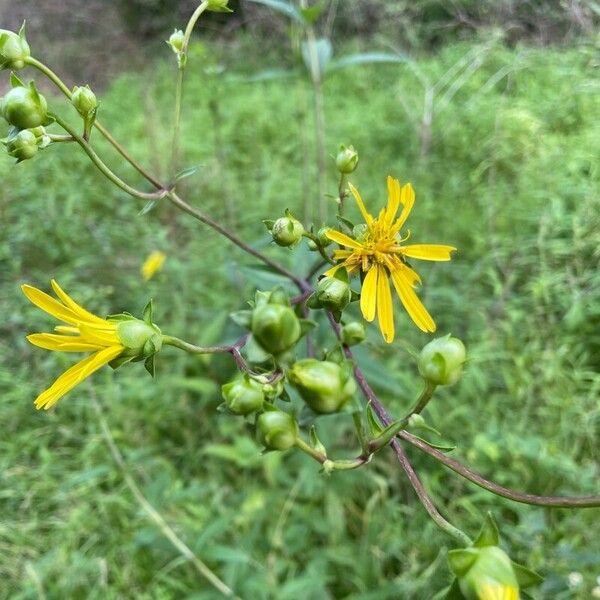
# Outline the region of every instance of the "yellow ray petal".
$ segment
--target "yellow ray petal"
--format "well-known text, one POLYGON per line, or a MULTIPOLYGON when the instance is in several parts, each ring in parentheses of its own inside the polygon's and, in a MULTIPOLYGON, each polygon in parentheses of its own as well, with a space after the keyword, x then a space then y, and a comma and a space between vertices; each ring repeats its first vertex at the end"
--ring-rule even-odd
POLYGON ((378 269, 372 266, 368 271, 362 285, 360 300, 360 305, 361 311, 365 319, 370 322, 374 320, 376 312, 377 287, 378 269))
POLYGON ((367 211, 361 196, 357 189, 349 182, 349 188, 353 196, 364 219, 366 224, 369 225, 373 222, 373 217, 367 211))
POLYGON ((400 197, 400 201, 403 206, 402 211, 398 219, 395 223, 395 227, 399 230, 404 224, 409 216, 414 204, 415 200, 415 194, 411 184, 409 183, 402 187, 400 197))
POLYGON ((388 226, 393 222, 400 204, 400 184, 399 180, 389 176, 387 177, 388 197, 388 201, 386 213, 386 222, 388 226))
POLYGON ((446 245, 424 244, 415 244, 400 247, 400 252, 404 255, 408 257, 424 260, 437 261, 447 261, 451 260, 451 252, 455 251, 457 248, 446 245))
POLYGON ((478 595, 481 600, 519 600, 519 592, 518 588, 497 583, 497 584, 484 583, 478 591, 478 595))
POLYGON ((115 326, 104 328, 99 328, 82 323, 79 327, 82 337, 87 343, 96 344, 100 346, 112 346, 120 344, 120 340, 117 335, 115 326))
POLYGON ((360 243, 355 240, 347 235, 343 233, 333 229, 328 229, 326 232, 326 236, 333 241, 339 244, 350 247, 355 249, 359 249, 362 247, 360 243))
POLYGON ((389 270, 401 270, 412 287, 416 287, 417 285, 421 283, 421 278, 418 273, 406 264, 401 261, 397 256, 392 256, 394 268, 389 270))
POLYGON ((79 335, 79 328, 77 327, 67 326, 63 326, 59 325, 54 328, 54 329, 57 333, 66 334, 74 334, 79 335))
POLYGON ((434 332, 436 328, 434 321, 414 291, 411 286, 410 279, 404 274, 403 269, 399 269, 392 272, 392 280, 397 293, 401 301, 409 315, 417 326, 423 331, 428 332, 434 332))
POLYGON ((101 324, 106 324, 105 320, 88 311, 75 302, 69 295, 65 293, 59 285, 56 280, 52 279, 51 283, 53 290, 66 307, 70 309, 84 321, 89 321, 101 324))
POLYGON ((322 274, 324 275, 322 276, 329 277, 333 277, 337 271, 341 268, 345 266, 342 262, 341 264, 335 265, 322 274))
POLYGON ((124 349, 124 346, 113 346, 100 351, 84 359, 66 371, 47 389, 38 396, 35 402, 36 409, 43 408, 47 410, 53 406, 58 400, 86 378, 121 354, 124 349))
POLYGON ((44 333, 32 334, 27 336, 27 340, 32 344, 41 348, 54 351, 71 352, 94 352, 105 347, 105 345, 90 344, 89 342, 80 336, 68 336, 44 333))
POLYGON ((380 330, 386 342, 390 344, 393 340, 395 335, 393 309, 391 291, 386 270, 382 265, 377 265, 378 272, 377 295, 377 314, 380 330))
POLYGON ((69 308, 64 306, 59 302, 41 290, 25 284, 21 286, 22 291, 33 304, 45 312, 57 319, 76 326, 80 320, 74 312, 69 308))
POLYGON ((333 252, 333 257, 335 260, 339 260, 347 258, 352 255, 352 251, 338 249, 333 252))

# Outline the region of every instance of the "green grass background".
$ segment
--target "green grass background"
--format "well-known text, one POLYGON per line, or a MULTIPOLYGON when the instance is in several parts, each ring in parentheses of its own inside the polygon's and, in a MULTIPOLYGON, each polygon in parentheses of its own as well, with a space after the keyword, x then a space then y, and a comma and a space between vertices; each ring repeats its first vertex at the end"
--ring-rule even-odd
MULTIPOLYGON (((424 89, 408 64, 355 67, 333 74, 324 81, 327 151, 334 154, 339 143, 354 143, 362 160, 352 179, 374 211, 385 201, 385 178, 389 173, 415 185, 418 200, 409 224, 416 242, 449 243, 460 248, 452 264, 422 265, 423 296, 442 333, 451 332, 466 341, 471 361, 461 382, 440 392, 427 411, 427 419, 458 447, 453 454, 502 484, 540 494, 599 493, 600 385, 600 119, 599 47, 592 39, 557 48, 507 47, 489 41, 451 44, 414 63, 433 82, 470 52, 481 56, 481 65, 447 98, 436 96, 431 153, 420 159, 419 126, 424 89)), ((28 303, 18 289, 24 281, 46 289, 52 276, 81 303, 99 314, 141 310, 150 296, 156 301, 156 320, 165 332, 202 344, 234 340, 240 331, 226 318, 259 288, 277 281, 208 229, 165 204, 140 217, 142 205, 112 188, 74 146, 56 145, 22 166, 1 158, 0 219, 0 598, 49 598, 215 598, 220 597, 174 549, 140 509, 108 451, 87 385, 80 386, 47 414, 34 411, 32 401, 74 358, 31 348, 24 334, 48 329, 53 323, 28 303), (147 284, 140 279, 139 265, 154 248, 169 255, 163 271, 147 284)), ((351 598, 355 600, 428 599, 450 579, 444 552, 454 544, 427 517, 389 451, 383 452, 366 468, 325 478, 310 459, 292 452, 262 456, 246 423, 217 413, 220 385, 235 373, 229 357, 191 358, 167 348, 158 358, 156 382, 138 365, 98 373, 91 382, 128 468, 145 495, 192 550, 244 599, 351 598)), ((310 88, 302 78, 249 83, 243 76, 281 63, 242 37, 230 46, 195 47, 186 84, 184 141, 185 165, 202 165, 195 175, 181 182, 181 194, 197 207, 233 225, 243 238, 296 268, 305 269, 315 258, 302 248, 293 253, 272 247, 260 219, 277 217, 287 207, 302 215, 304 196, 316 200, 314 161, 305 166, 304 145, 313 156, 310 88), (224 64, 224 74, 204 73, 200 60, 224 64)), ((425 484, 447 517, 474 535, 486 511, 493 510, 511 556, 542 572, 547 581, 534 595, 538 599, 590 598, 600 573, 600 511, 549 510, 504 502, 464 481, 415 450, 408 450, 425 484), (573 572, 583 575, 580 585, 568 584, 573 572)), ((144 73, 120 75, 101 95, 101 120, 146 164, 164 172, 170 147, 173 64, 155 64, 144 73)), ((414 364, 398 343, 384 349, 374 328, 359 355, 373 384, 390 410, 399 415, 409 407, 421 387, 414 364)), ((356 452, 349 418, 320 418, 319 431, 337 456, 356 452)), ((398 336, 419 346, 429 340, 397 309, 398 336)), ((97 136, 99 152, 129 181, 139 181, 97 136)), ((336 179, 332 160, 327 176, 328 190, 335 194, 336 179)), ((332 339, 322 325, 321 340, 331 347, 332 339)), ((59 111, 62 100, 51 96, 51 105, 59 111)))

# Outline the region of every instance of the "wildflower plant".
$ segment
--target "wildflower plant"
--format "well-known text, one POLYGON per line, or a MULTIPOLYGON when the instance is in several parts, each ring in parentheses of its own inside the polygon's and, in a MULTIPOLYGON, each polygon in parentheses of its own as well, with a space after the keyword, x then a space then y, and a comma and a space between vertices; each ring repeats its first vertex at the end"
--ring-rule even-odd
MULTIPOLYGON (((228 12, 227 0, 206 0, 198 6, 184 29, 174 31, 167 43, 174 53, 177 73, 170 179, 162 180, 136 161, 99 121, 102 105, 88 85, 69 89, 55 72, 36 58, 25 37, 25 28, 18 33, 0 30, 0 68, 11 71, 11 89, 0 102, 1 113, 11 128, 4 141, 8 154, 19 161, 44 159, 37 151, 58 143, 76 143, 100 172, 119 189, 151 206, 158 202, 167 202, 223 236, 225 242, 238 246, 295 289, 292 295, 283 285, 257 291, 244 308, 231 315, 241 332, 236 342, 204 347, 167 334, 153 322, 152 302, 148 303, 140 319, 128 313, 101 317, 83 308, 53 280, 50 284, 56 297, 25 283, 21 288, 29 301, 59 322, 52 333, 31 333, 27 339, 41 349, 86 355, 37 396, 35 408, 50 409, 102 366, 117 368, 140 360, 153 376, 158 353, 169 347, 194 355, 230 354, 239 373, 222 387, 222 411, 232 417, 249 419, 265 451, 300 451, 312 458, 326 475, 366 467, 378 452, 390 447, 427 513, 459 546, 447 554, 454 579, 435 598, 488 600, 527 598, 527 588, 538 584, 542 578, 525 567, 514 563, 500 543, 498 529, 492 516, 485 517, 480 534, 474 539, 442 516, 410 462, 404 447, 411 445, 482 488, 513 501, 547 507, 580 508, 600 506, 600 496, 544 497, 512 490, 495 484, 411 432, 415 428, 432 429, 421 416, 439 386, 454 385, 464 373, 469 355, 462 341, 448 334, 429 340, 420 351, 411 351, 424 385, 411 408, 398 418, 392 417, 371 387, 351 348, 365 341, 369 322, 376 320, 384 343, 394 343, 396 328, 417 327, 428 335, 437 330, 434 320, 416 293, 422 282, 413 261, 450 261, 456 249, 453 245, 420 243, 420 236, 405 227, 417 202, 412 185, 387 176, 387 202, 365 201, 349 179, 359 166, 359 155, 353 146, 341 146, 334 162, 339 179, 336 219, 327 224, 304 222, 282 205, 280 215, 265 215, 265 224, 273 242, 288 254, 305 243, 318 260, 308 274, 295 272, 252 246, 179 195, 177 171, 182 94, 190 40, 197 21, 205 11, 228 12), (356 456, 337 456, 317 436, 321 415, 351 422, 356 431, 356 456), (25 84, 13 71, 32 68, 50 80, 71 104, 78 127, 60 116, 32 82, 25 84), (114 173, 97 153, 94 141, 98 134, 106 138, 120 156, 143 176, 149 189, 137 189, 114 173), (342 213, 349 195, 353 197, 363 222, 353 223, 342 213), (351 310, 356 303, 365 322, 352 319, 351 310), (327 339, 326 348, 317 347, 316 340, 327 339)), ((157 250, 141 266, 141 276, 148 281, 162 266, 166 256, 157 250)), ((434 315, 442 307, 431 306, 434 315)))

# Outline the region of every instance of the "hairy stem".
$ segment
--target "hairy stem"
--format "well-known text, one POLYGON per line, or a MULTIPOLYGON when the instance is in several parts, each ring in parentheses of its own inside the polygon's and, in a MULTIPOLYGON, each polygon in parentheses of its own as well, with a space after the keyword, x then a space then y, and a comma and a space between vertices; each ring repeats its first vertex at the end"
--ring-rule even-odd
POLYGON ((180 349, 191 354, 206 354, 227 353, 231 353, 234 346, 230 345, 226 345, 203 347, 192 344, 173 336, 162 335, 162 343, 165 345, 169 345, 180 349))

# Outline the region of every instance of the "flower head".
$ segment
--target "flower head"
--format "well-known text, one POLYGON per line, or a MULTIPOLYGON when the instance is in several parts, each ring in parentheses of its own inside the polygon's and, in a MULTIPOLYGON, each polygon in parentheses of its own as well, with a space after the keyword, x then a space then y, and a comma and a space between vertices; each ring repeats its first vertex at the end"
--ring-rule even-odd
POLYGON ((166 255, 160 251, 153 251, 148 257, 145 261, 141 267, 141 273, 143 278, 147 281, 151 279, 162 267, 166 259, 166 255))
POLYGON ((23 285, 22 290, 29 300, 39 308, 65 324, 55 327, 56 333, 38 333, 27 336, 28 341, 34 345, 49 350, 67 352, 91 352, 91 354, 66 371, 48 388, 39 395, 35 402, 36 409, 49 409, 63 396, 93 373, 119 356, 126 350, 117 333, 118 324, 101 318, 89 312, 80 306, 62 290, 56 281, 52 280, 52 287, 59 300, 29 285, 23 285))
POLYGON ((365 221, 365 226, 355 228, 354 237, 332 229, 327 230, 328 238, 344 247, 333 252, 334 259, 340 262, 324 274, 331 277, 340 267, 345 267, 350 274, 358 272, 364 274, 360 302, 361 311, 366 321, 373 321, 377 315, 381 332, 386 342, 392 343, 395 333, 390 279, 404 307, 416 325, 423 331, 432 332, 436 329, 434 321, 413 289, 421 282, 420 276, 409 266, 407 260, 412 258, 435 261, 449 261, 454 247, 445 245, 416 244, 404 245, 410 234, 401 238, 401 231, 412 209, 415 199, 414 191, 410 183, 401 187, 397 179, 388 176, 388 203, 375 218, 366 209, 358 190, 349 183, 350 190, 365 221))

